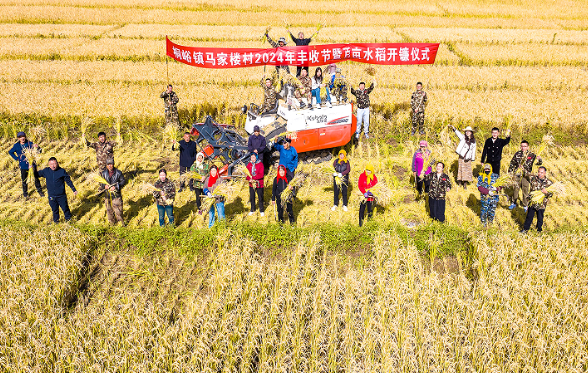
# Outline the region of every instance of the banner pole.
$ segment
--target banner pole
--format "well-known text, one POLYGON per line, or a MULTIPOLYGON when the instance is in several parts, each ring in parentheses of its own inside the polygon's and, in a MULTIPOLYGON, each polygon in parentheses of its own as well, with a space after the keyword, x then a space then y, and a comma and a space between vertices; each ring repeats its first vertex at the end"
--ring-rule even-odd
POLYGON ((169 70, 168 61, 168 57, 166 54, 166 63, 167 79, 167 83, 169 86, 169 70))

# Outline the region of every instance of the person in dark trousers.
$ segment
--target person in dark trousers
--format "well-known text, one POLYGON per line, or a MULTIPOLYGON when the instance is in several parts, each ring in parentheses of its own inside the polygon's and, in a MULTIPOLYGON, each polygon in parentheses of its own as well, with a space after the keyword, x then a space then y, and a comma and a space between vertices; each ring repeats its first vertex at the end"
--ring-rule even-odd
POLYGON ((366 210, 367 209, 368 220, 372 217, 374 204, 375 204, 375 198, 371 190, 373 188, 378 184, 378 180, 375 174, 373 165, 369 162, 365 167, 364 172, 359 176, 358 183, 358 187, 359 191, 363 194, 363 200, 360 205, 359 214, 359 226, 361 227, 364 221, 366 210))
POLYGON ((545 166, 539 167, 537 176, 531 176, 530 186, 531 192, 536 191, 541 191, 545 196, 544 200, 540 203, 535 203, 531 200, 532 198, 530 194, 527 198, 528 206, 526 218, 521 233, 527 233, 531 226, 536 213, 537 216, 537 223, 536 227, 538 232, 542 232, 543 220, 545 211, 549 198, 554 195, 546 189, 554 183, 546 177, 547 171, 545 166))
POLYGON ((446 194, 451 188, 451 183, 448 175, 443 172, 445 166, 443 162, 438 162, 436 165, 436 172, 429 174, 425 177, 429 179, 429 193, 428 191, 429 201, 430 217, 434 220, 441 222, 445 221, 446 194))
POLYGON ((298 154, 295 148, 291 146, 291 139, 287 138, 279 140, 277 144, 272 145, 275 150, 279 151, 279 165, 285 166, 287 174, 288 181, 292 180, 295 174, 296 169, 298 166, 298 160, 299 162, 298 154))
POLYGON ((256 205, 255 198, 257 193, 259 208, 260 216, 264 216, 264 199, 263 195, 264 191, 264 166, 255 153, 252 153, 250 157, 250 161, 246 166, 251 176, 247 176, 246 178, 249 182, 249 189, 251 210, 250 211, 249 216, 253 215, 256 209, 256 205))
MULTIPOLYGON (((313 35, 309 38, 305 38, 303 32, 299 32, 297 37, 295 37, 291 31, 289 29, 287 30, 292 40, 295 44, 297 46, 306 46, 310 44, 312 40, 318 33, 320 29, 320 26, 313 35)), ((307 72, 308 73, 309 66, 298 66, 297 69, 296 77, 300 76, 301 72, 304 68, 307 72)))
POLYGON ((39 171, 38 170, 38 175, 46 179, 47 195, 48 193, 49 204, 52 210, 54 223, 58 223, 60 218, 59 207, 63 211, 65 220, 70 221, 72 217, 69 207, 65 190, 65 183, 69 186, 76 197, 77 195, 77 191, 74 186, 68 173, 62 168, 61 169, 55 157, 51 157, 48 162, 48 167, 39 171))
POLYGON ((335 171, 333 174, 334 202, 332 209, 332 211, 335 211, 339 204, 339 195, 341 192, 343 203, 343 210, 348 211, 347 205, 348 203, 348 190, 350 167, 350 163, 347 158, 347 152, 342 148, 339 152, 338 157, 334 160, 333 165, 335 171))
MULTIPOLYGON (((287 177, 287 173, 285 165, 279 165, 277 173, 272 189, 272 204, 276 205, 278 214, 278 218, 281 223, 284 223, 284 206, 281 199, 281 194, 287 187, 288 189, 289 180, 287 177)), ((285 202, 286 210, 290 224, 294 224, 294 217, 292 200, 285 202)))
POLYGON ((509 131, 507 131, 507 136, 505 139, 499 138, 500 132, 499 128, 495 127, 492 130, 492 137, 487 139, 485 142, 482 154, 481 159, 482 164, 486 163, 490 163, 492 167, 492 172, 500 176, 500 164, 502 157, 502 151, 504 146, 508 145, 511 139, 509 131))
POLYGON ((209 164, 205 159, 205 155, 203 152, 199 152, 196 157, 196 160, 192 166, 190 170, 196 175, 192 180, 192 186, 196 196, 196 202, 199 214, 202 214, 201 207, 201 200, 203 193, 204 186, 204 182, 209 173, 209 164))
POLYGON ((266 148, 266 141, 265 137, 260 134, 260 128, 257 124, 254 127, 254 134, 249 137, 248 142, 248 151, 257 155, 259 161, 263 163, 264 155, 266 148))
POLYGON ((123 202, 121 192, 121 188, 127 183, 121 171, 114 167, 114 159, 109 159, 106 163, 106 170, 101 173, 101 176, 106 180, 108 184, 101 184, 100 186, 105 192, 104 200, 106 208, 108 220, 113 226, 119 221, 123 227, 124 226, 123 213, 123 202))
MULTIPOLYGON (((177 143, 173 139, 172 151, 178 149, 180 153, 180 158, 179 162, 180 166, 180 175, 182 175, 189 171, 191 167, 196 159, 197 149, 195 141, 191 141, 191 137, 189 132, 185 132, 183 136, 183 140, 181 140, 177 143)), ((182 181, 179 188, 178 192, 182 192, 185 187, 185 181, 182 181)))
POLYGON ((36 171, 38 166, 34 163, 30 165, 24 153, 27 148, 35 148, 41 153, 41 149, 37 145, 28 140, 25 133, 21 131, 17 133, 18 142, 10 149, 8 153, 14 160, 19 162, 22 185, 23 195, 24 198, 28 198, 28 178, 29 172, 33 172, 34 176, 34 181, 37 192, 42 198, 44 195, 38 175, 36 171))

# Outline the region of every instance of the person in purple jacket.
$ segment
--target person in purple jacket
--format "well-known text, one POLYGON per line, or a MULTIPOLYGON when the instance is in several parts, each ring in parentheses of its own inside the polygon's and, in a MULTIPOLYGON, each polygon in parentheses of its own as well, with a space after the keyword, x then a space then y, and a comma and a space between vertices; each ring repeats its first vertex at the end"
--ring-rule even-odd
POLYGON ((419 142, 419 149, 414 153, 412 161, 412 171, 415 178, 416 188, 420 196, 423 192, 423 184, 424 186, 424 192, 428 194, 429 187, 429 183, 424 177, 432 172, 432 169, 430 165, 432 159, 431 156, 431 152, 428 148, 428 142, 423 140, 419 142), (424 172, 423 171, 423 167, 427 167, 424 172))

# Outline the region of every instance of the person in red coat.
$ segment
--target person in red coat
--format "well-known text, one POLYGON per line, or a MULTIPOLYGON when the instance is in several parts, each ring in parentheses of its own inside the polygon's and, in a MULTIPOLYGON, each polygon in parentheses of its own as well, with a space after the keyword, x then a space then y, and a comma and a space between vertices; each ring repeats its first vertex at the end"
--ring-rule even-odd
POLYGON ((361 227, 363 224, 365 212, 367 206, 368 218, 372 218, 374 203, 374 196, 370 190, 378 184, 378 180, 375 174, 373 166, 371 163, 368 163, 365 168, 364 172, 359 176, 358 183, 358 187, 359 191, 363 194, 363 200, 361 203, 359 211, 359 226, 361 227))
POLYGON ((257 194, 259 207, 260 216, 264 216, 264 205, 263 201, 264 185, 264 169, 263 162, 260 161, 258 156, 256 153, 252 153, 250 158, 250 162, 246 166, 251 176, 247 176, 246 180, 249 180, 249 189, 250 201, 251 209, 248 215, 252 215, 255 211, 256 207, 255 195, 257 194))

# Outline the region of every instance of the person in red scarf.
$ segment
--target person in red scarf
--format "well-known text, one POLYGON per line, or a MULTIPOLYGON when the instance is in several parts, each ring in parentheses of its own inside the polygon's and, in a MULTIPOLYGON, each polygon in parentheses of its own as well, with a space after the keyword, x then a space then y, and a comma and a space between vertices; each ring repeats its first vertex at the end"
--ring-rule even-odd
POLYGON ((215 222, 215 208, 218 215, 219 220, 225 219, 224 196, 220 195, 214 195, 215 190, 221 182, 221 181, 217 166, 213 165, 210 169, 208 178, 204 182, 205 189, 203 191, 205 195, 209 198, 215 198, 215 203, 211 207, 209 211, 209 229, 215 222))
MULTIPOLYGON (((274 181, 272 192, 272 203, 276 204, 278 213, 278 218, 281 223, 284 223, 284 218, 283 216, 284 210, 281 199, 281 194, 288 186, 289 180, 288 182, 286 167, 283 165, 279 165, 277 175, 274 181)), ((292 201, 291 200, 286 202, 286 209, 290 223, 294 225, 294 217, 292 201)))
POLYGON ((246 166, 251 176, 247 176, 246 179, 249 180, 249 187, 250 203, 251 209, 248 215, 250 216, 254 214, 256 207, 255 196, 257 193, 259 208, 260 216, 264 216, 264 205, 263 201, 264 183, 264 168, 263 164, 256 153, 252 153, 250 158, 250 162, 246 166))
POLYGON ((370 190, 376 186, 378 182, 378 180, 375 174, 373 166, 371 163, 368 163, 365 168, 364 172, 359 176, 358 183, 358 187, 359 191, 363 194, 364 199, 361 203, 359 211, 359 226, 361 227, 363 224, 365 213, 366 207, 368 214, 368 218, 372 218, 374 203, 374 196, 370 190))

